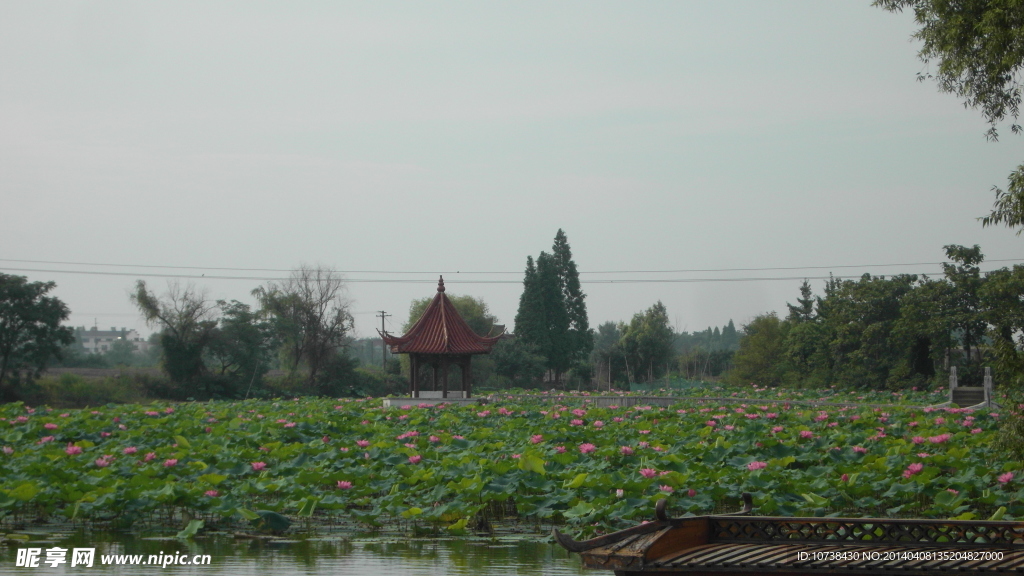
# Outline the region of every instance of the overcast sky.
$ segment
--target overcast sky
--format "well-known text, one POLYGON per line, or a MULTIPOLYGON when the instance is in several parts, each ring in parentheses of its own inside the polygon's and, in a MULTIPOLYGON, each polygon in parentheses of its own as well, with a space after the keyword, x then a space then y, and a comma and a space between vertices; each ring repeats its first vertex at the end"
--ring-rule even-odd
MULTIPOLYGON (((1005 228, 983 229, 977 219, 992 207, 992 192, 1024 158, 1024 140, 1005 131, 999 143, 986 142, 982 115, 914 75, 929 70, 918 59, 912 14, 892 15, 863 1, 587 2, 2 2, 0 13, 0 271, 58 283, 55 293, 72 307, 71 324, 145 328, 126 296, 138 277, 163 292, 167 280, 142 273, 277 277, 281 272, 99 266, 108 264, 276 270, 307 262, 346 271, 359 335, 372 334, 377 309, 393 314, 389 330, 399 330, 413 298, 433 295, 437 275, 444 272, 449 293, 481 296, 503 323, 513 323, 526 256, 550 249, 557 228, 565 229, 583 280, 784 278, 939 271, 938 265, 839 268, 859 265, 939 262, 946 244, 980 245, 988 260, 1023 258, 1024 239, 1005 228), (822 266, 804 270, 718 271, 719 269, 822 266), (706 272, 604 274, 600 271, 702 270, 706 272), (510 283, 460 284, 471 279, 510 283), (69 274, 71 270, 125 275, 69 274)), ((798 294, 799 280, 585 284, 591 324, 625 320, 661 299, 679 330, 697 330, 784 309, 798 294)), ((200 280, 213 298, 248 300, 260 280, 200 280)))

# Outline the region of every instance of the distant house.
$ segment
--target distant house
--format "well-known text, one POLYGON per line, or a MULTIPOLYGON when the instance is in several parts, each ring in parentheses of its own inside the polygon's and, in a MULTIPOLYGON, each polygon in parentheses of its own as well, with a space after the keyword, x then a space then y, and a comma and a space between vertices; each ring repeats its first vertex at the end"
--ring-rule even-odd
POLYGON ((135 345, 135 351, 140 353, 148 351, 150 343, 133 329, 111 327, 110 331, 101 331, 95 326, 88 329, 84 327, 75 327, 75 335, 79 343, 87 353, 102 354, 110 351, 113 344, 121 339, 127 341, 135 345))

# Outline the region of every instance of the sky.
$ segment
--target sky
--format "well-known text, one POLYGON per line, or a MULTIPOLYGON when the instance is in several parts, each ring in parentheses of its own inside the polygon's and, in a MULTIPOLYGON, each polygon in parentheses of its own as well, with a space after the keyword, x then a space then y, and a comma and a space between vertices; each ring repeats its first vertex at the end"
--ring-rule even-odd
POLYGON ((431 296, 442 273, 449 293, 482 297, 497 318, 512 328, 527 256, 550 250, 557 229, 565 230, 581 275, 592 325, 628 319, 661 300, 678 331, 749 322, 760 313, 785 311, 806 276, 819 294, 827 275, 938 273, 946 244, 981 245, 989 271, 1024 259, 1024 239, 1007 228, 981 228, 998 187, 1024 158, 1022 139, 1005 128, 999 142, 987 142, 982 114, 916 76, 931 69, 918 59, 912 14, 892 14, 861 1, 444 2, 0 2, 0 272, 57 283, 54 293, 71 307, 69 324, 149 330, 127 298, 139 278, 161 294, 174 274, 208 292, 209 298, 252 302, 251 290, 301 264, 328 266, 344 273, 358 336, 374 335, 384 309, 390 331, 400 331, 413 299, 431 296))

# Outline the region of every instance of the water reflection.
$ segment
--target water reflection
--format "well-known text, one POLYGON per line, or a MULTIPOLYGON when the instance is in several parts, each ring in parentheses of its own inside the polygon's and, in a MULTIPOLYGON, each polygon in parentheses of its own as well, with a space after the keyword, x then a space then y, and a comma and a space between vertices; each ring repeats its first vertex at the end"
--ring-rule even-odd
POLYGON ((105 533, 42 534, 34 533, 27 542, 6 542, 6 546, 0 545, 0 574, 25 573, 109 576, 113 575, 144 574, 151 571, 169 575, 254 575, 259 574, 357 576, 379 574, 406 576, 491 574, 500 575, 579 575, 584 573, 578 557, 571 556, 555 545, 518 538, 476 539, 418 539, 398 537, 350 538, 336 536, 291 540, 237 540, 229 535, 201 537, 189 542, 163 537, 150 537, 105 533), (204 566, 172 566, 146 565, 151 555, 176 555, 194 556, 211 555, 211 564, 204 566), (30 547, 43 549, 39 567, 34 569, 16 568, 17 549, 30 547), (96 547, 95 563, 92 568, 70 567, 71 549, 96 547), (68 549, 67 562, 55 568, 45 563, 46 549, 54 547, 68 549), (105 556, 141 556, 142 565, 118 566, 102 563, 105 556))

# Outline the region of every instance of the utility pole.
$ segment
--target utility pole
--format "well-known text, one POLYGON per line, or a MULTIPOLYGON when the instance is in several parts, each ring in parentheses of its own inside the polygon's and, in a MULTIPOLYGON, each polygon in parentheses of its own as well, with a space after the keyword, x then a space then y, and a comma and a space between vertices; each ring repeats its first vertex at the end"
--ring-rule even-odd
MULTIPOLYGON (((385 332, 385 318, 393 315, 387 314, 384 310, 380 310, 377 315, 381 318, 382 325, 381 330, 382 336, 385 332)), ((386 345, 382 339, 382 373, 386 368, 386 345)))

